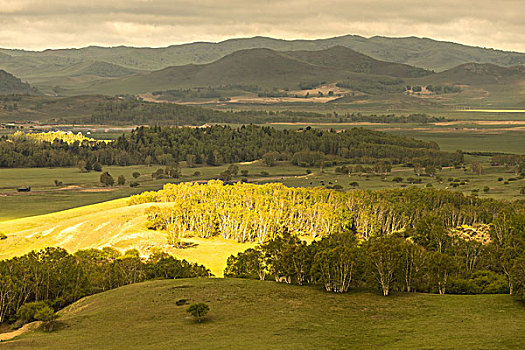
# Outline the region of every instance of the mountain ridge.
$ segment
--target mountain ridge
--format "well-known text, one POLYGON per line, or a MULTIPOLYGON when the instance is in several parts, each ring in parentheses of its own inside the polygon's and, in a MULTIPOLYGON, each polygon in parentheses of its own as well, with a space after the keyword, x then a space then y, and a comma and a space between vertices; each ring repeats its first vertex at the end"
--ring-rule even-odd
POLYGON ((111 47, 97 46, 93 45, 81 48, 63 49, 49 49, 41 51, 35 51, 0 49, 0 53, 10 53, 16 56, 54 56, 82 58, 94 58, 116 64, 138 69, 155 70, 175 65, 183 65, 193 63, 209 63, 235 51, 251 48, 268 48, 281 51, 302 50, 319 50, 334 46, 341 45, 377 59, 412 65, 430 70, 443 71, 463 63, 473 62, 484 63, 492 63, 508 66, 518 64, 525 64, 525 53, 492 49, 466 45, 449 41, 441 41, 428 38, 411 37, 396 37, 374 36, 368 38, 351 34, 321 39, 303 39, 289 40, 260 36, 245 38, 234 38, 216 42, 197 42, 173 45, 162 47, 137 47, 120 45, 111 47))

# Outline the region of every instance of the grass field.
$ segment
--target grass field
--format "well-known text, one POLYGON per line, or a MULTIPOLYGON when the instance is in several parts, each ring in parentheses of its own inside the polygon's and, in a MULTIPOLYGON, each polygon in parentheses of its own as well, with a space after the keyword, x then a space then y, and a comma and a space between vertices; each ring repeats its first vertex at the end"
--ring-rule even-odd
POLYGON ((0 232, 7 234, 7 239, 0 241, 0 260, 24 254, 32 250, 38 250, 51 246, 64 248, 71 252, 83 249, 110 246, 123 251, 130 249, 137 249, 145 256, 149 255, 149 250, 153 247, 159 247, 178 258, 200 263, 211 269, 212 273, 217 276, 222 276, 225 267, 227 258, 254 245, 250 243, 242 244, 232 240, 227 240, 220 238, 204 239, 197 237, 191 237, 184 240, 190 247, 183 249, 177 249, 167 244, 166 232, 147 230, 145 210, 153 204, 144 204, 132 206, 127 206, 127 198, 116 200, 77 208, 50 214, 0 222, 0 232))
POLYGON ((327 294, 317 287, 303 287, 264 281, 225 279, 188 279, 156 281, 127 286, 82 299, 61 312, 62 329, 51 333, 34 332, 23 335, 11 342, 3 344, 2 349, 124 349, 128 348, 153 349, 521 349, 525 341, 525 316, 524 307, 507 295, 481 295, 465 296, 418 294, 397 294, 386 298, 374 293, 362 291, 345 294, 327 294), (183 299, 189 303, 206 302, 211 310, 206 321, 197 324, 185 311, 188 306, 177 306, 175 302, 183 299))
MULTIPOLYGON (((126 185, 107 188, 100 187, 99 179, 101 174, 97 172, 82 173, 78 168, 28 168, 0 169, 0 221, 13 219, 35 215, 39 215, 125 197, 148 190, 158 190, 167 182, 195 181, 215 178, 230 165, 225 165, 214 167, 182 168, 182 179, 164 179, 154 180, 150 175, 162 166, 130 166, 126 167, 112 166, 104 167, 103 171, 108 171, 116 180, 119 175, 124 175, 127 180, 126 185), (16 193, 16 187, 31 186, 32 190, 28 193, 16 193), (131 188, 127 185, 132 181, 139 181, 139 187, 131 188), (138 172, 142 175, 135 180, 132 176, 132 172, 138 172), (57 187, 54 183, 55 179, 63 182, 62 186, 57 187), (197 170, 200 175, 193 175, 197 170)), ((256 180, 262 177, 261 172, 265 171, 269 173, 268 177, 300 176, 305 175, 305 169, 288 165, 270 168, 266 167, 259 162, 248 164, 239 164, 240 169, 249 171, 248 180, 256 180)), ((241 179, 240 175, 237 180, 241 179)))
MULTIPOLYGON (((131 175, 135 170, 142 174, 137 180, 140 184, 138 188, 131 188, 127 185, 108 188, 99 187, 99 172, 82 173, 76 168, 58 168, 52 169, 44 168, 0 169, 0 222, 19 218, 50 213, 125 197, 148 190, 158 190, 167 182, 198 181, 216 178, 228 165, 214 167, 182 168, 183 178, 153 180, 151 174, 157 170, 159 166, 104 167, 104 171, 109 171, 115 178, 120 175, 124 175, 128 181, 134 181, 131 175), (31 193, 16 193, 16 187, 31 186, 31 193), (64 184, 58 187, 53 184, 56 178, 64 184), (200 174, 194 175, 197 170, 200 174)), ((271 182, 281 182, 289 186, 302 186, 307 187, 340 185, 344 191, 356 188, 350 184, 355 182, 359 184, 358 188, 365 189, 399 188, 413 185, 422 186, 429 184, 437 188, 458 190, 468 194, 477 190, 478 195, 502 199, 524 199, 524 195, 520 194, 521 187, 525 187, 525 180, 517 177, 512 168, 489 166, 490 157, 467 157, 467 162, 478 161, 483 164, 485 171, 484 175, 475 175, 468 169, 443 169, 437 173, 441 180, 437 177, 421 177, 421 184, 413 184, 408 178, 416 178, 412 168, 395 167, 390 175, 382 176, 353 174, 349 176, 335 174, 335 167, 320 169, 311 167, 312 174, 307 175, 307 168, 294 166, 288 162, 280 162, 274 167, 268 167, 258 161, 249 164, 239 163, 240 170, 248 170, 247 180, 258 183, 271 182), (397 183, 392 180, 397 177, 402 177, 404 181, 397 183), (455 188, 451 185, 454 180, 462 184, 455 188), (482 191, 486 187, 490 187, 488 192, 482 191), (269 174, 263 176, 263 171, 269 174)), ((233 180, 240 181, 243 176, 236 176, 233 180)))

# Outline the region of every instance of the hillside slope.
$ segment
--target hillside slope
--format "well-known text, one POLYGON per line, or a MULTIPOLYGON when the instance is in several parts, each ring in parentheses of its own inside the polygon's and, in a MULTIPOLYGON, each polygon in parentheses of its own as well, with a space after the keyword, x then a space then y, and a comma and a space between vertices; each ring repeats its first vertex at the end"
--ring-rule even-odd
POLYGON ((236 51, 254 48, 266 48, 283 51, 298 50, 321 50, 339 45, 347 47, 377 59, 407 64, 438 71, 445 70, 464 63, 474 62, 481 63, 490 63, 506 66, 510 66, 525 63, 525 54, 470 46, 455 43, 415 37, 396 38, 377 36, 367 38, 356 35, 346 35, 344 36, 314 40, 286 40, 264 37, 242 38, 231 39, 216 43, 199 42, 158 48, 112 47, 101 47, 93 46, 77 49, 46 50, 41 52, 0 49, 0 53, 4 53, 18 57, 28 57, 48 62, 65 59, 76 62, 84 60, 104 61, 135 69, 156 70, 175 65, 198 64, 210 63, 236 51))
POLYGON ((50 246, 62 247, 71 252, 83 249, 110 246, 123 251, 134 248, 139 250, 144 256, 149 255, 149 249, 153 247, 161 248, 179 258, 202 264, 211 269, 215 275, 221 276, 226 265, 226 259, 231 255, 253 246, 253 244, 242 244, 232 240, 225 240, 220 238, 204 239, 192 237, 185 240, 193 246, 186 249, 176 249, 168 245, 166 233, 147 229, 146 222, 145 209, 154 204, 146 204, 127 206, 127 198, 116 200, 45 215, 0 222, 0 231, 8 236, 6 240, 0 240, 0 260, 24 254, 32 250, 38 250, 50 246))
POLYGON ((452 349, 518 349, 525 341, 525 314, 521 305, 514 302, 510 296, 504 295, 445 296, 422 294, 401 294, 386 298, 373 293, 355 292, 344 294, 329 294, 316 287, 302 287, 266 281, 227 279, 183 279, 154 281, 127 286, 82 299, 61 311, 63 328, 51 333, 34 332, 24 335, 14 341, 3 344, 2 349, 122 349, 126 348, 157 349, 375 349, 452 349), (208 319, 198 324, 185 311, 188 303, 205 302, 211 307, 208 319))
POLYGON ((297 88, 301 82, 324 81, 335 81, 354 78, 359 79, 380 80, 386 77, 393 78, 405 77, 406 78, 419 77, 432 74, 431 72, 418 68, 396 63, 380 61, 341 46, 337 46, 321 51, 294 51, 284 52, 267 49, 251 49, 238 51, 209 64, 178 66, 170 67, 147 74, 133 76, 101 84, 97 88, 107 93, 140 93, 166 89, 234 85, 255 85, 267 88, 297 88))
POLYGON ((0 95, 15 94, 24 94, 35 93, 38 92, 28 84, 23 82, 18 78, 11 74, 3 70, 0 70, 0 95))

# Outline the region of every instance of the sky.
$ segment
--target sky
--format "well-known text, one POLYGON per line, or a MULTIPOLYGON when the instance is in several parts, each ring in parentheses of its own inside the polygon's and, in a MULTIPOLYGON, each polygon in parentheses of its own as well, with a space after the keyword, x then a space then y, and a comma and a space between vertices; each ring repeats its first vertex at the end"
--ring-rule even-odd
POLYGON ((0 0, 0 47, 39 50, 54 48, 82 47, 91 45, 110 46, 120 45, 158 47, 197 41, 220 41, 231 38, 258 36, 266 36, 285 39, 313 39, 352 34, 368 37, 378 35, 395 37, 416 36, 456 42, 470 45, 525 52, 525 0, 396 0, 213 0, 0 0))

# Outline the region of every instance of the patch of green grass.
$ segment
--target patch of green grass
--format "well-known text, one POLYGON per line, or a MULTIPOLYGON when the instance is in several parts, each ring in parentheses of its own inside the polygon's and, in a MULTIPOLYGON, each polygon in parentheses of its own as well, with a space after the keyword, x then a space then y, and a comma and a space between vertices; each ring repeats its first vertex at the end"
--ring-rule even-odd
MULTIPOLYGON (((215 178, 230 165, 224 165, 215 167, 203 166, 193 168, 185 167, 183 162, 181 179, 153 179, 151 174, 164 166, 130 166, 126 167, 114 166, 103 167, 103 171, 108 171, 116 180, 119 175, 124 175, 127 181, 125 185, 108 188, 101 187, 99 182, 100 172, 83 173, 77 168, 26 168, 0 169, 0 221, 36 215, 44 214, 125 197, 149 190, 159 190, 166 182, 203 181, 215 178), (31 186, 31 193, 16 193, 16 187, 31 186), (140 182, 137 188, 130 188, 129 183, 134 181, 140 182), (137 180, 132 177, 133 171, 141 174, 137 180), (55 186, 54 179, 62 182, 62 186, 55 186), (201 173, 195 177, 194 172, 201 173)), ((283 163, 271 168, 265 166, 259 161, 248 164, 239 164, 239 174, 232 179, 239 182, 243 177, 240 171, 249 170, 248 180, 253 181, 270 178, 278 179, 289 176, 305 175, 305 169, 293 166, 288 163, 283 163), (264 171, 269 172, 268 176, 260 175, 264 171)))
POLYGON ((327 294, 317 287, 301 287, 265 281, 226 279, 188 279, 155 281, 128 286, 82 299, 64 310, 60 319, 65 327, 52 333, 35 332, 21 336, 15 342, 3 344, 5 349, 119 349, 130 348, 153 349, 348 349, 520 349, 525 341, 525 314, 523 306, 507 295, 444 296, 425 294, 397 294, 386 298, 374 293, 353 291, 347 294, 327 294), (205 302, 211 307, 206 320, 198 324, 186 311, 188 305, 177 306, 175 301, 184 300, 188 303, 205 302))

